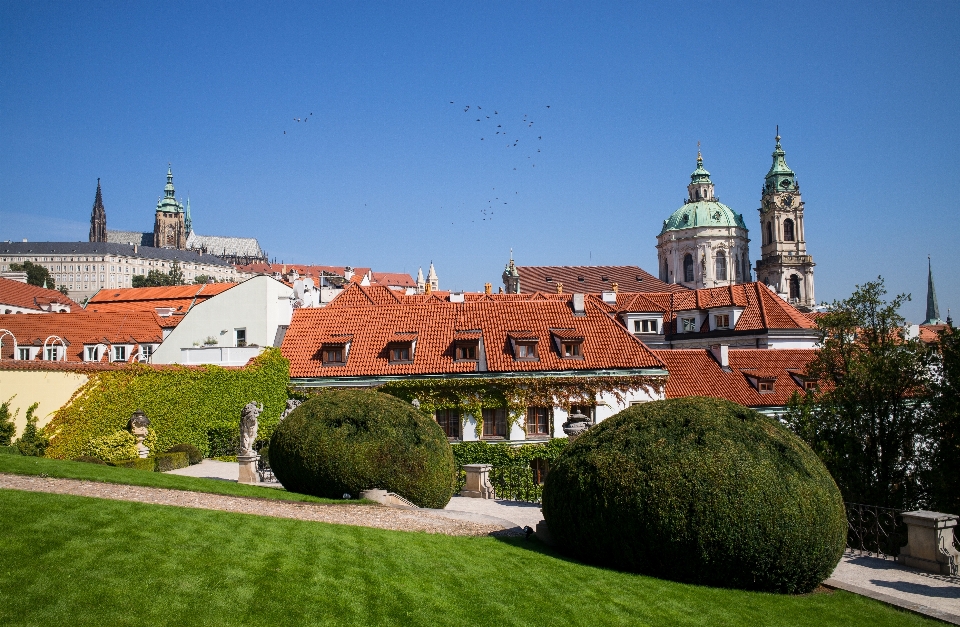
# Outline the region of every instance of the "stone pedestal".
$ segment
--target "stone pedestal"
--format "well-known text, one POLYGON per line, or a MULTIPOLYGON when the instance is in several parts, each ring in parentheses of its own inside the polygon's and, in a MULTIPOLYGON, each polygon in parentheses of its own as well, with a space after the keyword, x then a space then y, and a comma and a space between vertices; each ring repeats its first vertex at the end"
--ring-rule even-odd
POLYGON ((462 466, 466 472, 466 482, 459 496, 472 498, 495 499, 495 494, 494 489, 489 479, 489 473, 492 468, 491 464, 470 464, 462 466))
POLYGON ((257 463, 260 457, 258 454, 242 454, 238 455, 239 469, 239 474, 238 483, 245 484, 255 484, 259 483, 259 478, 257 470, 257 463))
POLYGON ((899 563, 928 572, 944 575, 957 575, 957 566, 960 561, 960 555, 954 546, 954 529, 957 524, 957 516, 948 514, 920 510, 901 514, 902 518, 908 529, 908 543, 901 550, 897 558, 899 563))

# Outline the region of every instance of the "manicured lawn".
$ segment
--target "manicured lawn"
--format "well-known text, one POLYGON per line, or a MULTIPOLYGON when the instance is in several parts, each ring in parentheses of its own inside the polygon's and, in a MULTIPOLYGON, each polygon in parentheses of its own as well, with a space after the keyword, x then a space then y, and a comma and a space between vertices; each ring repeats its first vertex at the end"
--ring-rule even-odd
POLYGON ((77 479, 112 483, 183 490, 239 496, 324 503, 361 503, 361 501, 330 500, 286 491, 282 489, 260 487, 241 484, 229 481, 191 477, 78 462, 4 454, 0 458, 0 473, 8 473, 26 475, 45 475, 51 477, 77 479))
POLYGON ((563 559, 536 541, 446 537, 68 496, 0 490, 0 624, 49 625, 378 625, 807 625, 814 627, 849 625, 893 626, 937 624, 855 595, 842 592, 795 597, 690 586, 587 566, 563 559))

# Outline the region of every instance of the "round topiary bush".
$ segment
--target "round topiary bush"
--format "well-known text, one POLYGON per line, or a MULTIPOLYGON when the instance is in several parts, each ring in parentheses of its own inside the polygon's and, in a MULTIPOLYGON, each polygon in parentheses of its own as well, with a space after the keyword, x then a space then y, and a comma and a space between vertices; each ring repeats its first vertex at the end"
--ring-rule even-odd
POLYGON ((270 465, 277 479, 287 490, 329 498, 341 498, 345 492, 357 497, 362 489, 378 488, 397 493, 420 507, 443 508, 452 496, 454 473, 452 450, 441 428, 432 418, 405 402, 380 392, 364 390, 328 390, 298 407, 275 429, 269 444, 270 465))
POLYGON ((808 446, 777 422, 743 406, 717 399, 685 398, 636 405, 588 430, 566 449, 549 472, 543 492, 543 513, 552 537, 563 550, 584 561, 684 582, 787 593, 810 592, 834 570, 846 543, 847 524, 841 494, 826 468, 808 446))

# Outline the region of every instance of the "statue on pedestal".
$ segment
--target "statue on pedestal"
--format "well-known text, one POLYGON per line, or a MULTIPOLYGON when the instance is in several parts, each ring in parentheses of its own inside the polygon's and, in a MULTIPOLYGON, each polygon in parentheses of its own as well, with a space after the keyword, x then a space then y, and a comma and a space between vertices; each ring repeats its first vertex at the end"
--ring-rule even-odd
POLYGON ((136 439, 136 446, 138 450, 138 454, 140 458, 147 458, 149 455, 149 448, 145 446, 144 441, 148 434, 148 426, 151 424, 149 419, 142 410, 138 409, 133 414, 128 423, 128 428, 130 432, 136 439))
POLYGON ((302 401, 295 399, 288 399, 286 402, 286 406, 279 419, 281 422, 300 405, 302 404, 302 401))
POLYGON ((241 442, 239 455, 254 455, 253 446, 257 436, 258 428, 258 417, 263 410, 263 405, 252 401, 245 406, 241 412, 240 429, 241 442))

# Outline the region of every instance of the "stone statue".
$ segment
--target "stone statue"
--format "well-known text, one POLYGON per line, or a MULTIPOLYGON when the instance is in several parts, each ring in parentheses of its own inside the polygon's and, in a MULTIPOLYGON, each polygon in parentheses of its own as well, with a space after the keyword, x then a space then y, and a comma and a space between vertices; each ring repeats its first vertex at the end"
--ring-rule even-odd
POLYGON ((253 445, 257 437, 258 425, 258 417, 263 410, 263 405, 255 402, 251 400, 243 409, 241 413, 240 426, 241 443, 239 455, 253 455, 253 445))
POLYGON ((575 438, 585 432, 591 425, 589 417, 581 413, 576 413, 569 415, 568 420, 562 424, 562 428, 565 434, 571 438, 575 438))
POLYGON ((139 458, 147 458, 149 455, 149 448, 145 446, 144 441, 148 434, 148 426, 151 424, 149 419, 142 410, 138 409, 133 414, 128 423, 128 428, 131 434, 135 437, 139 458))
POLYGON ((279 419, 281 421, 282 421, 299 406, 302 404, 302 401, 295 399, 288 399, 286 402, 286 406, 279 419))

